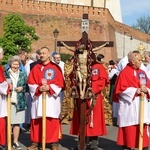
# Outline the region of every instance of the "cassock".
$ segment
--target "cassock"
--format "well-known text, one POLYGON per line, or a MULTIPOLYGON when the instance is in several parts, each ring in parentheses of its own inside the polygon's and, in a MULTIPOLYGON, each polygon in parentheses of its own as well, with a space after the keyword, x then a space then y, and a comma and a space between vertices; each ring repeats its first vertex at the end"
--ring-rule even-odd
POLYGON ((42 94, 39 90, 39 88, 42 84, 42 80, 44 77, 47 81, 47 83, 50 87, 50 90, 47 92, 46 97, 46 143, 48 143, 57 142, 61 135, 61 130, 60 119, 59 119, 61 111, 61 104, 60 93, 61 91, 64 87, 64 79, 60 68, 55 64, 51 62, 50 62, 46 65, 42 65, 44 64, 40 63, 34 66, 29 75, 28 82, 29 87, 31 95, 33 99, 32 101, 31 114, 31 140, 34 142, 41 142, 42 140, 42 94))
POLYGON ((7 109, 7 105, 6 96, 8 92, 8 85, 4 76, 4 72, 2 67, 0 65, 0 145, 5 145, 6 143, 6 123, 7 109))
POLYGON ((140 79, 141 77, 146 79, 146 86, 148 90, 148 94, 145 95, 144 100, 144 132, 143 143, 143 147, 148 147, 148 142, 147 125, 150 121, 150 119, 148 116, 148 106, 150 95, 150 82, 146 74, 143 70, 139 69, 135 70, 133 67, 128 64, 120 73, 117 79, 114 92, 114 97, 113 99, 118 101, 119 102, 118 115, 118 124, 119 126, 117 144, 120 145, 124 145, 130 148, 134 148, 138 147, 139 135, 139 128, 140 100, 140 95, 136 95, 136 91, 140 86, 140 79))
MULTIPOLYGON (((99 63, 94 63, 96 64, 92 65, 92 89, 94 93, 97 97, 96 101, 94 102, 95 104, 90 114, 90 115, 87 116, 88 123, 86 125, 86 136, 96 136, 105 135, 107 134, 106 130, 104 114, 104 104, 103 97, 101 93, 104 88, 106 85, 109 79, 108 80, 108 75, 103 65, 99 63)), ((80 104, 81 100, 79 98, 75 107, 74 109, 73 118, 71 125, 70 132, 70 133, 75 135, 79 135, 80 124, 79 123, 80 108, 80 104)), ((92 99, 90 100, 86 100, 86 114, 88 114, 90 107, 90 106, 92 103, 92 99)))

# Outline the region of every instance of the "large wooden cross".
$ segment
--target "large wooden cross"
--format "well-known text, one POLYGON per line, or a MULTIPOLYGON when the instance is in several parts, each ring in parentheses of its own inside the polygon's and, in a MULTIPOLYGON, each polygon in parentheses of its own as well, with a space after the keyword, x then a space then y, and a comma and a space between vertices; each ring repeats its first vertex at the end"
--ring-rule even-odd
MULTIPOLYGON (((102 45, 107 42, 107 41, 92 41, 93 48, 94 47, 100 47, 98 46, 102 45)), ((75 47, 75 46, 77 42, 78 41, 63 41, 65 44, 71 47, 75 47)), ((83 42, 82 40, 83 44, 85 41, 85 45, 87 41, 86 40, 88 39, 88 35, 87 32, 83 32, 82 34, 82 38, 83 42)), ((106 47, 113 47, 113 41, 108 41, 110 43, 105 46, 106 47)), ((88 14, 83 14, 83 19, 88 19, 88 14)), ((61 43, 61 41, 57 41, 57 46, 60 46, 58 47, 63 46, 61 43)))
MULTIPOLYGON (((86 127, 86 99, 83 99, 79 102, 81 102, 80 105, 80 114, 79 118, 80 126, 79 145, 80 143, 79 148, 81 150, 85 150, 85 143, 86 127)), ((87 43, 88 41, 88 33, 84 31, 83 33, 82 31, 82 39, 81 43, 85 45, 89 44, 87 43)), ((95 47, 99 47, 99 46, 104 44, 108 41, 92 41, 92 45, 93 43, 92 48, 93 46, 95 47)), ((77 41, 63 41, 66 45, 70 46, 74 46, 75 48, 77 41)), ((111 47, 113 46, 113 42, 111 41, 109 41, 109 45, 108 43, 105 47, 111 47)), ((88 20, 88 14, 83 14, 83 20, 86 19, 84 20, 88 20)), ((64 46, 62 45, 61 45, 61 41, 58 41, 57 44, 57 46, 64 46)))

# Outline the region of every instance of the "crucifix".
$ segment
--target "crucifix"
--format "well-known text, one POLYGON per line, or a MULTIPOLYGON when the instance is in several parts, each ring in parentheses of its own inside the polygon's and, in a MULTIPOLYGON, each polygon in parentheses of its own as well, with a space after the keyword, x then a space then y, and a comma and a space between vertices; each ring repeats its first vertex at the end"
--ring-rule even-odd
POLYGON ((71 92, 71 96, 75 99, 79 99, 80 101, 79 120, 80 125, 79 136, 79 150, 85 150, 85 146, 86 126, 86 120, 87 122, 86 115, 86 100, 89 99, 95 98, 95 96, 92 90, 91 85, 91 77, 92 71, 91 69, 92 57, 91 57, 93 53, 103 48, 104 47, 113 46, 113 42, 104 41, 98 42, 99 41, 91 42, 88 38, 88 29, 89 27, 88 14, 83 14, 82 25, 82 37, 78 42, 72 41, 58 41, 57 46, 64 46, 69 50, 73 52, 74 52, 74 59, 73 80, 73 84, 71 92), (75 46, 75 48, 71 48, 70 46, 75 46), (93 49, 93 44, 96 47, 94 48, 93 49))

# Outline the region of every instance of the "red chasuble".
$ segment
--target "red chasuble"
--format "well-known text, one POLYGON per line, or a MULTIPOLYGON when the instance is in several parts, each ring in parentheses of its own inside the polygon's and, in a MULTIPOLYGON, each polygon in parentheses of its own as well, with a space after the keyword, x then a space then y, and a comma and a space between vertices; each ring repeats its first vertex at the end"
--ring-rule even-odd
MULTIPOLYGON (((93 91, 97 96, 96 103, 91 113, 88 117, 88 122, 86 125, 86 136, 95 136, 106 135, 106 130, 104 114, 104 106, 103 97, 101 94, 102 91, 108 82, 108 75, 105 68, 104 68, 102 64, 96 63, 92 66, 92 87, 93 91)), ((70 133, 75 135, 79 135, 79 127, 80 129, 79 122, 80 107, 79 102, 81 101, 80 98, 77 102, 77 107, 76 105, 74 111, 73 115, 73 119, 71 125, 70 133)), ((87 113, 88 113, 90 105, 91 100, 87 100, 86 103, 87 103, 86 112, 87 113)))
MULTIPOLYGON (((54 84, 62 88, 63 90, 64 88, 64 80, 62 74, 62 72, 59 66, 58 66, 52 62, 48 63, 48 64, 44 66, 41 64, 37 64, 31 71, 28 78, 28 84, 32 84, 33 85, 35 84, 41 86, 42 84, 42 78, 46 78, 47 80, 47 84, 54 84)), ((38 95, 43 94, 39 91, 38 87, 35 94, 36 96, 40 96, 38 95)), ((54 94, 54 91, 50 88, 49 94, 54 94)))

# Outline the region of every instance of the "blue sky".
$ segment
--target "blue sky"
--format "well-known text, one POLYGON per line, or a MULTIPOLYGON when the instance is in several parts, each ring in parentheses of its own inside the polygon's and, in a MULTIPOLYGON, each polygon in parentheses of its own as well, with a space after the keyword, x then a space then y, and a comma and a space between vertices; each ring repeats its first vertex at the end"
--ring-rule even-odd
POLYGON ((124 24, 131 26, 134 24, 136 24, 137 21, 136 20, 144 15, 146 16, 150 16, 150 0, 120 0, 122 12, 122 20, 124 24))

